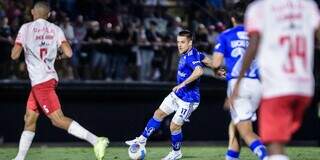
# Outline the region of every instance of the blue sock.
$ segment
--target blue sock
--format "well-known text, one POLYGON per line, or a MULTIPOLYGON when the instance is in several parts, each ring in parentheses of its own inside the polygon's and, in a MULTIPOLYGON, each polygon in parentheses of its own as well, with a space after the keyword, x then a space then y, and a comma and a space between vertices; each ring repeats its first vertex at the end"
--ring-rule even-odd
POLYGON ((238 160, 239 158, 240 153, 237 151, 232 150, 228 149, 230 150, 227 150, 226 156, 225 154, 227 160, 238 160))
POLYGON ((158 120, 153 117, 153 118, 150 119, 147 124, 142 134, 145 138, 149 138, 149 137, 153 132, 159 128, 161 124, 161 120, 158 120))
POLYGON ((259 159, 262 160, 266 157, 267 157, 267 152, 266 147, 262 144, 260 140, 256 139, 258 140, 254 140, 250 145, 250 148, 252 152, 254 152, 257 156, 258 154, 259 159))
POLYGON ((180 131, 176 131, 171 133, 171 137, 172 145, 173 150, 176 151, 180 150, 183 138, 183 133, 182 135, 181 129, 180 131))

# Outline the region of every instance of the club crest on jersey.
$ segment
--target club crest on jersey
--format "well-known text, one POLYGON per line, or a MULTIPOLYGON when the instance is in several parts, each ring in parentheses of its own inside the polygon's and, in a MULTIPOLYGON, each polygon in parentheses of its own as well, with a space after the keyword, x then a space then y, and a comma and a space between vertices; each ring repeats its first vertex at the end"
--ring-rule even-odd
POLYGON ((178 75, 182 77, 185 77, 186 75, 187 74, 180 71, 178 71, 178 75))

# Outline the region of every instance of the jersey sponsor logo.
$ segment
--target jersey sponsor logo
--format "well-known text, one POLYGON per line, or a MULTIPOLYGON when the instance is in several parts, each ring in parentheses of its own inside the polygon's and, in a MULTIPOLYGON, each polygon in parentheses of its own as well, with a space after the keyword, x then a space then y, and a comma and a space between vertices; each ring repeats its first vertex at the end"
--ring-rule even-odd
POLYGON ((193 61, 192 63, 193 65, 201 63, 200 61, 193 61))
POLYGON ((35 40, 45 40, 43 39, 47 40, 51 40, 55 37, 52 35, 36 35, 35 40))
POLYGON ((48 27, 45 27, 41 28, 33 28, 33 32, 37 33, 40 32, 50 33, 54 33, 54 29, 49 29, 48 27))

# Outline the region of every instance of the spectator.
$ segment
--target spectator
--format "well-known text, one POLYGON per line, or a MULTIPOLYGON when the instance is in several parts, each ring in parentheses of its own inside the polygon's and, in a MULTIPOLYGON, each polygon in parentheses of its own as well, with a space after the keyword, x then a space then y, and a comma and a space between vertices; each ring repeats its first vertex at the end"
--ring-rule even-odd
MULTIPOLYGON (((185 3, 163 0, 132 0, 128 1, 104 0, 92 1, 58 0, 56 1, 50 1, 54 9, 51 13, 50 21, 62 27, 68 40, 72 43, 72 48, 74 54, 70 62, 66 61, 59 62, 58 66, 62 79, 93 79, 122 80, 130 78, 145 81, 151 80, 155 81, 162 80, 170 80, 176 68, 170 66, 176 60, 175 38, 178 32, 182 30, 185 26, 190 26, 192 31, 200 32, 196 36, 201 39, 202 51, 207 50, 214 42, 214 37, 217 31, 222 32, 228 24, 223 20, 227 13, 211 8, 208 1, 199 2, 203 7, 202 9, 179 16, 187 5, 192 8, 192 3, 185 3), (215 31, 211 29, 207 30, 206 25, 211 25, 216 24, 215 31), (73 24, 68 17, 73 17, 78 14, 73 24), (208 14, 205 10, 213 12, 214 17, 208 14), (166 7, 166 5, 172 5, 177 7, 166 7), (88 22, 83 20, 88 18, 88 22), (79 14, 86 15, 84 17, 79 14)), ((10 23, 10 36, 14 37, 22 23, 30 20, 30 11, 33 1, 31 0, 4 0, 0 2, 0 17, 7 16, 10 23)), ((13 68, 17 79, 26 77, 22 74, 25 70, 24 64, 19 62, 13 62, 18 64, 13 68)), ((5 53, 1 55, 1 62, 0 66, 5 64, 3 64, 5 53)), ((1 72, 1 76, 7 73, 1 72)), ((0 48, 5 50, 5 46, 0 48)))
POLYGON ((99 22, 95 21, 94 21, 90 23, 90 27, 86 37, 85 39, 87 42, 87 46, 89 54, 91 60, 90 64, 92 69, 91 72, 91 78, 94 79, 103 79, 104 77, 104 73, 107 63, 107 56, 103 49, 103 36, 105 35, 101 29, 100 30, 100 26, 99 22))
MULTIPOLYGON (((87 33, 87 28, 84 23, 84 20, 82 15, 78 15, 76 21, 73 25, 74 31, 74 40, 73 49, 74 53, 71 59, 71 64, 73 68, 73 72, 75 76, 76 79, 78 79, 81 77, 80 74, 82 75, 85 73, 83 73, 84 71, 80 69, 79 62, 80 64, 79 60, 81 55, 81 50, 84 39, 87 33)), ((85 65, 83 62, 81 65, 85 65)), ((83 55, 86 56, 86 55, 87 54, 83 55)))
MULTIPOLYGON (((73 72, 72 67, 70 64, 70 60, 68 59, 64 59, 57 63, 57 68, 60 79, 70 80, 74 79, 74 75, 73 72)), ((75 38, 73 26, 71 24, 69 17, 64 17, 62 24, 60 24, 60 28, 62 29, 64 33, 66 38, 69 42, 73 49, 74 47, 73 43, 75 39, 75 38)))
POLYGON ((4 17, 0 19, 0 46, 1 50, 0 57, 0 79, 5 79, 9 78, 11 71, 12 70, 10 66, 11 63, 10 58, 11 48, 13 44, 13 39, 11 33, 11 29, 9 25, 8 24, 8 18, 6 17, 4 17))
POLYGON ((114 75, 116 80, 124 80, 126 77, 126 73, 125 73, 127 70, 126 66, 129 56, 130 49, 127 49, 131 47, 129 34, 128 30, 118 25, 118 26, 115 27, 113 37, 113 43, 115 47, 114 54, 114 62, 113 60, 114 68, 114 75))

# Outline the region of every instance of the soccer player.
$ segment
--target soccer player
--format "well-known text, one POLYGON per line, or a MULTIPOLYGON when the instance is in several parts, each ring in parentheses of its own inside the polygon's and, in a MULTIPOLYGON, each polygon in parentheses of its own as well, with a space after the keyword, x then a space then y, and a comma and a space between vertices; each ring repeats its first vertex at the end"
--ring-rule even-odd
POLYGON ((262 0, 253 2, 248 8, 245 17, 245 25, 250 37, 249 44, 240 73, 239 77, 235 85, 234 92, 230 97, 228 103, 236 103, 235 99, 243 89, 240 84, 244 81, 244 75, 256 55, 260 72, 262 84, 262 97, 261 106, 259 114, 260 119, 259 124, 259 130, 262 141, 268 144, 269 160, 286 160, 290 159, 285 155, 284 147, 286 143, 290 141, 292 134, 296 132, 300 126, 305 109, 309 106, 311 98, 314 93, 313 61, 314 39, 314 34, 317 29, 319 34, 320 26, 320 18, 319 11, 315 2, 310 0, 262 0))
MULTIPOLYGON (((250 148, 259 158, 261 160, 265 160, 267 157, 266 147, 262 144, 257 135, 253 132, 252 121, 256 121, 256 109, 258 108, 261 96, 261 85, 259 80, 258 69, 257 65, 254 62, 247 71, 246 69, 245 77, 240 87, 242 89, 235 101, 233 105, 229 107, 232 121, 229 125, 229 141, 228 150, 225 156, 226 160, 238 160, 240 149, 238 134, 240 134, 240 136, 250 148)), ((230 96, 232 92, 235 83, 239 75, 240 69, 245 51, 248 46, 248 39, 247 32, 245 32, 243 24, 245 5, 244 3, 236 3, 231 13, 231 21, 234 27, 221 33, 218 37, 213 56, 211 67, 216 71, 225 61, 226 69, 226 79, 228 83, 227 95, 230 96)))
POLYGON ((24 51, 25 59, 32 87, 27 103, 26 112, 24 119, 25 123, 23 132, 19 144, 19 150, 14 160, 24 160, 35 135, 36 124, 39 114, 40 107, 42 110, 51 121, 54 126, 65 130, 70 134, 87 141, 94 146, 95 157, 99 160, 103 160, 105 149, 109 142, 107 138, 100 137, 100 138, 88 131, 75 121, 65 116, 64 115, 61 109, 60 103, 55 91, 58 79, 57 74, 54 68, 54 63, 57 56, 57 52, 59 48, 62 50, 63 54, 61 58, 70 58, 72 55, 72 51, 68 43, 65 38, 63 31, 57 26, 47 21, 50 14, 50 9, 48 3, 43 1, 40 1, 36 3, 31 11, 34 21, 22 25, 19 31, 10 57, 14 60, 18 59, 23 49, 24 51))
POLYGON ((173 88, 171 93, 166 97, 158 109, 154 113, 153 117, 149 120, 144 130, 140 136, 133 140, 127 141, 126 140, 126 144, 131 145, 135 143, 140 143, 141 145, 145 145, 147 140, 153 132, 159 128, 161 123, 163 119, 174 112, 175 114, 172 119, 170 126, 172 146, 172 151, 162 160, 174 160, 182 158, 181 145, 183 139, 182 130, 182 126, 184 123, 189 121, 188 119, 192 112, 198 107, 200 100, 199 83, 200 85, 200 77, 203 73, 203 66, 202 62, 204 55, 195 49, 192 45, 192 32, 185 30, 178 33, 177 40, 177 44, 180 57, 177 74, 177 83, 178 85, 173 88))

